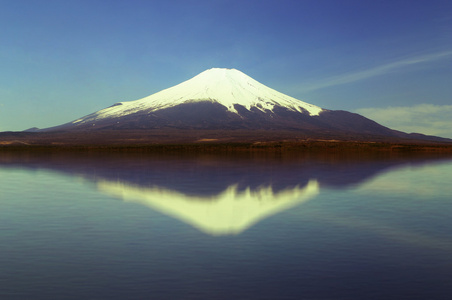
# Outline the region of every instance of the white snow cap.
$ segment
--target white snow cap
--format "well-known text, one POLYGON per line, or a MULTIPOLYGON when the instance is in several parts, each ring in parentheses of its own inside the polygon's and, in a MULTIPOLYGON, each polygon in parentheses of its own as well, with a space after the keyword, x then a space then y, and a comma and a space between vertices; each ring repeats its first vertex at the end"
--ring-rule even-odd
POLYGON ((121 102, 116 105, 97 112, 97 118, 113 117, 131 114, 141 110, 150 109, 154 111, 175 106, 187 102, 208 101, 220 103, 233 113, 239 113, 234 109, 234 104, 238 104, 243 106, 250 110, 253 106, 263 111, 268 110, 273 110, 274 106, 281 106, 293 111, 303 112, 304 109, 312 116, 318 115, 323 109, 316 106, 296 99, 279 92, 264 85, 236 69, 213 68, 203 72, 192 78, 175 86, 161 91, 144 98, 138 100, 127 102, 121 102))

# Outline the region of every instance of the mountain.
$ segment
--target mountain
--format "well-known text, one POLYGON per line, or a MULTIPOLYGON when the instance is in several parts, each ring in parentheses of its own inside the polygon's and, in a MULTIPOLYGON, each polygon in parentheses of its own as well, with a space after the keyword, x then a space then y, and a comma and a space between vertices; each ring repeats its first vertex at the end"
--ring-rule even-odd
POLYGON ((66 131, 91 131, 151 129, 168 130, 194 130, 243 130, 288 131, 295 133, 303 137, 372 140, 382 138, 399 138, 428 140, 433 138, 420 135, 412 136, 408 134, 390 129, 360 115, 340 110, 329 110, 301 101, 270 88, 262 84, 238 70, 232 69, 213 68, 205 71, 186 81, 172 87, 135 101, 121 102, 68 123, 62 125, 41 130, 45 132, 66 131))
POLYGON ((262 125, 271 126, 281 121, 273 118, 287 112, 305 116, 318 116, 323 110, 319 107, 301 101, 283 94, 264 85, 235 69, 224 69, 214 68, 203 72, 189 80, 177 85, 136 101, 120 102, 57 128, 71 129, 88 128, 92 129, 107 128, 153 128, 168 127, 185 128, 189 127, 202 128, 262 128, 262 125))

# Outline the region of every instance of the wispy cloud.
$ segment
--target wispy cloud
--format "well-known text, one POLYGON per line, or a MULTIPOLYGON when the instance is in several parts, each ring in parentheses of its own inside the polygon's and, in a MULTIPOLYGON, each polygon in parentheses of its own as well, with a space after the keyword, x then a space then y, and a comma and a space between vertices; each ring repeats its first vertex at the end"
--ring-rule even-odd
POLYGON ((331 77, 319 82, 308 85, 303 88, 303 91, 310 91, 328 87, 340 85, 350 83, 369 78, 386 74, 390 72, 402 69, 407 66, 431 62, 442 59, 452 56, 452 51, 445 51, 447 52, 442 52, 408 58, 409 59, 404 59, 394 62, 374 67, 366 70, 346 73, 336 76, 331 77))
POLYGON ((356 112, 381 124, 388 127, 409 133, 414 132, 450 138, 452 138, 452 105, 419 104, 414 106, 406 107, 367 108, 357 109, 356 112))

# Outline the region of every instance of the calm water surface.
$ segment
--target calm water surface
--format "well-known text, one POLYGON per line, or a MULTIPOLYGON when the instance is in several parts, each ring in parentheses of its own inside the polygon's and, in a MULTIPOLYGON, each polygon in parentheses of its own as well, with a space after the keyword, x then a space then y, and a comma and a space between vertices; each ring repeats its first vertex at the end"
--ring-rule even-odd
POLYGON ((351 157, 299 155, 289 157, 278 155, 212 155, 172 156, 133 154, 10 154, 0 153, 0 299, 452 299, 452 160, 406 157, 351 157))

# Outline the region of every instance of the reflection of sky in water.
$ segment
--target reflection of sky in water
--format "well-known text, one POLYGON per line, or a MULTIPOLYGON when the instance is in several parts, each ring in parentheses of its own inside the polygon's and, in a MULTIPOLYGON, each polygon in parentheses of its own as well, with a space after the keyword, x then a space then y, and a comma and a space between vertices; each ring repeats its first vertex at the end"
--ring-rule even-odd
POLYGON ((317 212, 316 216, 325 222, 346 228, 354 228, 380 236, 389 241, 406 244, 415 247, 420 247, 424 249, 439 250, 441 255, 449 256, 452 251, 452 199, 452 165, 450 161, 439 164, 432 164, 399 168, 383 174, 342 193, 332 190, 324 191, 322 197, 359 199, 362 201, 342 201, 343 209, 337 208, 332 212, 317 212))
POLYGON ((452 163, 446 163, 410 167, 398 169, 384 174, 373 179, 358 187, 358 191, 367 192, 373 192, 393 194, 401 194, 415 196, 445 196, 452 195, 452 163))

